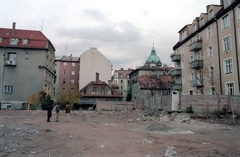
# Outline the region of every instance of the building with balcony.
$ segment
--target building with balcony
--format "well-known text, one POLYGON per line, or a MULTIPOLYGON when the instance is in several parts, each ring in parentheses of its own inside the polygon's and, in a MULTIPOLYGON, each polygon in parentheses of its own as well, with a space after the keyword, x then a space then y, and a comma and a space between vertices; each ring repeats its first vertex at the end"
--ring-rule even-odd
POLYGON ((172 73, 173 82, 172 85, 172 89, 180 91, 185 95, 210 95, 215 94, 236 95, 240 94, 240 67, 239 69, 240 61, 240 8, 240 0, 220 0, 220 4, 218 5, 211 4, 206 6, 206 13, 202 13, 192 21, 192 23, 185 25, 179 32, 179 40, 173 47, 174 54, 171 54, 172 63, 173 61, 176 68, 172 73), (177 70, 181 68, 181 74, 179 70, 177 70))
POLYGON ((53 86, 55 78, 56 77, 54 64, 55 52, 55 48, 47 37, 40 31, 16 29, 16 23, 13 23, 12 28, 0 28, 0 74, 0 104, 10 104, 14 110, 22 107, 29 97, 37 92, 44 91, 51 96, 53 96, 53 86))

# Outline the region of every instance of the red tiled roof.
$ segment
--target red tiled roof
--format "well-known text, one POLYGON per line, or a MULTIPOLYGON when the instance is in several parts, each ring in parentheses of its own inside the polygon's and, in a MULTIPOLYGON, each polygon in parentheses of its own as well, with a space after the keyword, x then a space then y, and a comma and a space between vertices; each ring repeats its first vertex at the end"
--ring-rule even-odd
POLYGON ((4 38, 3 39, 1 43, 0 42, 0 46, 12 47, 23 48, 36 48, 47 49, 48 47, 49 42, 50 42, 46 36, 40 31, 29 30, 25 30, 15 29, 13 36, 12 33, 12 29, 2 28, 0 28, 0 37, 4 38), (17 45, 10 45, 10 39, 12 38, 18 38, 19 40, 17 45), (25 45, 22 44, 22 40, 24 39, 28 39, 28 43, 25 45))
POLYGON ((171 88, 172 77, 168 75, 164 75, 160 76, 159 80, 156 75, 152 74, 153 75, 141 75, 138 79, 140 87, 140 88, 145 89, 167 89, 171 88))
POLYGON ((118 92, 116 91, 111 87, 104 81, 99 80, 97 81, 92 81, 89 83, 84 87, 80 90, 81 95, 84 97, 96 97, 94 98, 101 97, 109 97, 107 98, 111 97, 118 98, 122 98, 122 95, 118 92), (107 86, 112 90, 112 94, 110 95, 94 94, 84 94, 83 90, 87 88, 91 85, 102 86, 107 86))

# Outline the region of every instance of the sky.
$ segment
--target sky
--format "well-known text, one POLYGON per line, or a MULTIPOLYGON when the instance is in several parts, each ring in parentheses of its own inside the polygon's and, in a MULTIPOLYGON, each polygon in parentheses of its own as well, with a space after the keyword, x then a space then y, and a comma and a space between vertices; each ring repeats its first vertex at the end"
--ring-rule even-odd
POLYGON ((127 69, 143 65, 150 54, 153 46, 162 62, 169 65, 171 62, 170 54, 173 53, 173 46, 178 42, 179 36, 178 31, 183 28, 186 24, 191 24, 195 18, 200 16, 201 13, 206 13, 206 6, 212 4, 220 5, 220 0, 131 0, 38 0, 0 0, 0 28, 12 28, 12 23, 16 21, 16 29, 37 30, 42 31, 45 36, 51 41, 56 50, 56 56, 71 55, 77 58, 91 47, 97 48, 113 65, 113 70, 122 68, 127 69))

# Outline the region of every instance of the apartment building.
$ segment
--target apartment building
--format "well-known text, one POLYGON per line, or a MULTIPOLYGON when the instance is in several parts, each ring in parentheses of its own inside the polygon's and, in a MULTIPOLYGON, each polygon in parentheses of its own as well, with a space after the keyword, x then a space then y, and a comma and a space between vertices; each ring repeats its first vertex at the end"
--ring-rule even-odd
POLYGON ((173 82, 171 89, 181 91, 183 95, 212 95, 217 94, 234 95, 238 95, 240 91, 240 86, 239 82, 240 78, 239 64, 240 42, 240 0, 220 0, 220 5, 208 5, 206 8, 206 13, 202 13, 192 21, 192 23, 184 26, 179 32, 179 41, 173 46, 174 53, 170 55, 173 63, 174 61, 175 68, 172 72, 173 82))
POLYGON ((13 23, 12 28, 0 28, 0 57, 1 55, 0 64, 0 98, 1 104, 9 104, 12 109, 16 109, 21 108, 24 103, 26 102, 28 97, 40 91, 44 91, 51 96, 53 96, 53 87, 55 76, 56 78, 54 64, 55 52, 55 48, 47 37, 40 31, 26 30, 16 29, 16 23, 13 23))
POLYGON ((79 77, 80 61, 80 57, 73 57, 72 54, 70 56, 66 56, 58 57, 55 58, 55 63, 56 75, 57 75, 55 84, 54 89, 54 99, 56 100, 59 95, 60 94, 66 90, 79 90, 79 77))
POLYGON ((129 90, 129 74, 134 70, 129 68, 126 70, 125 71, 122 67, 121 69, 117 70, 114 71, 111 81, 112 85, 113 85, 118 87, 118 91, 123 97, 123 101, 127 101, 126 100, 129 90))

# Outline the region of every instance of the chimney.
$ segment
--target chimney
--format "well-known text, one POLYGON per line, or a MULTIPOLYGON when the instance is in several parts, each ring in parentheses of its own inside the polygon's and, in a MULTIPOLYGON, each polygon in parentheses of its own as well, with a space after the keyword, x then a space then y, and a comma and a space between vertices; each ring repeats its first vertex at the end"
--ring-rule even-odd
POLYGON ((96 82, 99 82, 99 73, 96 72, 96 82))
POLYGON ((15 30, 16 24, 17 23, 13 22, 12 27, 12 35, 16 34, 15 33, 15 30))

